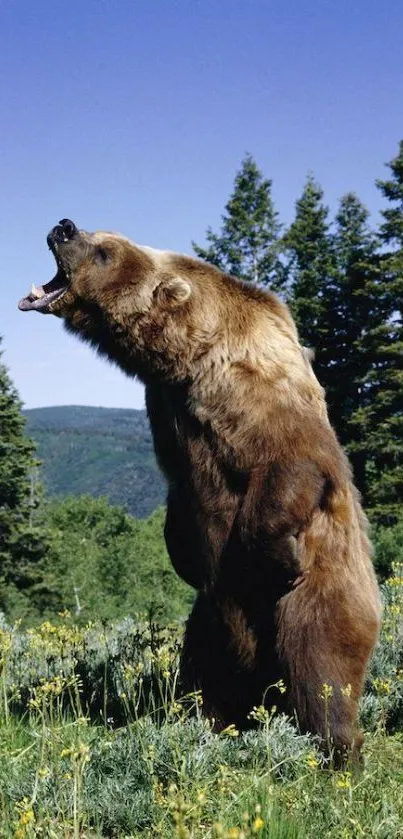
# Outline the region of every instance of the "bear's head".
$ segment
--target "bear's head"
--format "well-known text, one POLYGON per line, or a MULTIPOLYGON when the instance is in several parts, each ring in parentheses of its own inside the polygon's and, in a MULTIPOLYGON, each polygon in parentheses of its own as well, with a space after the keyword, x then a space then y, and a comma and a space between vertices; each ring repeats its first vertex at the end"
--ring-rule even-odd
POLYGON ((30 294, 18 302, 19 308, 24 311, 32 310, 61 317, 68 329, 93 345, 102 354, 117 362, 127 373, 145 378, 162 370, 168 378, 172 372, 176 378, 189 375, 189 366, 194 355, 200 354, 210 341, 217 321, 210 303, 205 313, 196 270, 191 270, 192 263, 200 267, 199 262, 167 252, 136 245, 126 238, 117 234, 101 232, 91 233, 81 230, 69 219, 62 219, 49 233, 46 241, 56 260, 57 272, 51 281, 40 287, 32 286, 30 294))
MULTIPOLYGON (((146 383, 156 380, 183 384, 192 382, 194 393, 199 388, 204 400, 207 393, 221 389, 217 404, 228 399, 228 393, 239 395, 240 387, 258 394, 257 381, 276 389, 276 393, 289 392, 288 402, 295 404, 295 393, 300 390, 306 401, 319 387, 298 340, 297 332, 287 307, 274 295, 222 273, 215 267, 192 257, 138 245, 123 236, 105 232, 90 233, 79 229, 70 219, 62 219, 49 233, 46 241, 56 260, 57 272, 51 281, 40 287, 32 286, 31 292, 18 303, 22 311, 32 310, 62 318, 67 329, 92 345, 98 352, 117 364, 127 375, 137 376, 146 383)), ((323 395, 318 391, 318 401, 323 404, 323 395)))

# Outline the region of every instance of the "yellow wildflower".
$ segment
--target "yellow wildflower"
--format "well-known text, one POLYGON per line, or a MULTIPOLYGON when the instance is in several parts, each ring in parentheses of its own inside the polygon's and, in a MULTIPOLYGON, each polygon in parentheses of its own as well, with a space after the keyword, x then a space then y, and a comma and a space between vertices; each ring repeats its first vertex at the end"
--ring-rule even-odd
POLYGON ((268 710, 262 705, 258 706, 254 706, 252 710, 248 716, 258 722, 267 724, 270 720, 270 714, 268 710))
POLYGON ((17 827, 15 834, 16 838, 28 835, 25 829, 35 822, 35 815, 33 809, 31 800, 25 797, 21 801, 17 803, 16 807, 19 812, 17 827))
POLYGON ((351 787, 351 772, 347 771, 345 772, 340 774, 336 781, 336 787, 337 787, 341 789, 350 789, 351 787))
POLYGON ((35 819, 34 813, 32 807, 28 809, 23 813, 22 813, 19 819, 19 823, 21 826, 25 826, 31 824, 35 819))
POLYGON ((374 687, 378 695, 386 695, 390 694, 391 690, 391 682, 389 679, 375 678, 373 682, 374 687))
POLYGON ((235 726, 234 724, 231 724, 221 731, 222 734, 233 738, 237 738, 238 737, 240 732, 239 731, 235 726))
POLYGON ((322 688, 322 692, 320 695, 321 698, 326 701, 332 697, 333 693, 333 689, 332 685, 331 685, 326 682, 324 682, 322 688))
POLYGON ((313 752, 312 752, 307 755, 306 759, 306 763, 308 767, 314 769, 318 767, 319 763, 319 762, 317 758, 313 752))

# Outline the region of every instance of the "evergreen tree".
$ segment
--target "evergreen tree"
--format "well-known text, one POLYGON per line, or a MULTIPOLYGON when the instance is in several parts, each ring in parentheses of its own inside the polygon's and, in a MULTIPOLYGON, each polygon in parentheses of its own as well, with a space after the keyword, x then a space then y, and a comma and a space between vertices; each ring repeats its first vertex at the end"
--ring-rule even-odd
POLYGON ((289 301, 299 332, 302 343, 315 350, 315 371, 326 388, 326 365, 324 355, 324 348, 326 341, 323 320, 325 290, 334 271, 334 260, 328 220, 328 210, 323 203, 323 190, 310 174, 301 197, 297 202, 295 219, 283 238, 283 243, 286 260, 287 283, 289 291, 289 301))
POLYGON ((391 305, 392 284, 387 275, 385 259, 379 257, 379 241, 368 227, 368 212, 356 196, 350 193, 341 200, 333 234, 329 228, 327 210, 324 206, 322 190, 310 176, 297 208, 296 218, 284 240, 290 258, 288 266, 292 307, 302 341, 315 349, 315 371, 326 392, 330 418, 341 442, 346 448, 353 466, 355 480, 374 518, 382 521, 386 513, 391 521, 395 516, 403 477, 397 450, 401 444, 401 428, 398 418, 398 407, 394 402, 392 381, 396 384, 399 344, 396 340, 397 321, 391 305))
MULTIPOLYGON (((394 334, 396 341, 402 341, 403 302, 403 139, 399 145, 399 154, 388 164, 391 171, 391 178, 387 180, 378 180, 377 185, 385 199, 389 201, 391 205, 382 211, 383 221, 380 228, 380 236, 385 248, 382 259, 384 273, 387 283, 391 309, 394 314, 394 334)), ((400 343, 400 352, 402 347, 400 343)))
POLYGON ((380 263, 387 316, 375 335, 378 347, 378 354, 366 382, 368 403, 359 420, 367 427, 366 438, 372 464, 372 477, 369 500, 376 517, 384 522, 396 520, 402 515, 403 492, 403 319, 403 141, 400 142, 398 155, 389 164, 391 175, 389 179, 376 182, 382 194, 388 200, 389 206, 382 211, 383 221, 380 228, 380 235, 383 247, 380 263))
POLYGON ((202 247, 192 242, 193 249, 198 257, 214 265, 223 271, 241 279, 271 286, 275 290, 281 290, 284 277, 283 267, 279 257, 279 235, 281 228, 271 195, 272 181, 264 178, 252 157, 248 154, 242 162, 241 167, 235 178, 234 188, 223 214, 221 231, 217 235, 209 226, 206 236, 208 247, 202 247))
POLYGON ((331 420, 343 445, 347 448, 353 466, 356 483, 366 500, 368 489, 368 451, 366 437, 366 427, 361 424, 362 411, 370 398, 368 379, 373 366, 378 360, 378 336, 387 316, 387 307, 379 269, 378 240, 368 225, 368 211, 354 193, 348 193, 341 200, 335 223, 333 246, 335 266, 324 291, 322 321, 322 363, 326 370, 325 382, 331 420))
POLYGON ((43 594, 43 569, 40 565, 47 555, 47 543, 45 530, 36 522, 36 509, 38 505, 39 489, 36 477, 37 465, 35 458, 35 445, 25 434, 25 421, 21 411, 21 403, 4 364, 0 361, 0 609, 8 613, 23 614, 29 607, 27 598, 28 590, 30 595, 40 600, 43 594))

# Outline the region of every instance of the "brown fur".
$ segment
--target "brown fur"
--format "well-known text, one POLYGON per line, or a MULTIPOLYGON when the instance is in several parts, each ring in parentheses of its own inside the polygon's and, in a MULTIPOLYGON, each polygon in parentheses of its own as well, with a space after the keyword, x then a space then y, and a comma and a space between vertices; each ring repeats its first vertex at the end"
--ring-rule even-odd
POLYGON ((357 703, 361 694, 366 666, 377 637, 380 615, 378 592, 372 567, 365 520, 352 484, 349 465, 329 424, 323 393, 300 343, 289 311, 274 295, 238 282, 196 259, 137 247, 121 236, 80 233, 80 237, 60 248, 60 258, 70 271, 71 285, 65 296, 50 307, 64 319, 68 329, 91 343, 99 352, 117 363, 129 375, 137 375, 146 383, 146 400, 159 464, 169 483, 165 537, 175 570, 199 592, 188 623, 183 655, 183 676, 186 687, 202 689, 206 711, 220 724, 246 725, 249 710, 264 699, 296 714, 301 728, 319 734, 324 742, 331 740, 337 750, 360 748, 361 736, 356 729, 357 703), (99 245, 108 252, 108 263, 100 265, 95 256, 99 245), (288 688, 283 698, 272 686, 281 677, 288 688), (333 694, 327 703, 321 697, 324 682, 332 686, 333 694))

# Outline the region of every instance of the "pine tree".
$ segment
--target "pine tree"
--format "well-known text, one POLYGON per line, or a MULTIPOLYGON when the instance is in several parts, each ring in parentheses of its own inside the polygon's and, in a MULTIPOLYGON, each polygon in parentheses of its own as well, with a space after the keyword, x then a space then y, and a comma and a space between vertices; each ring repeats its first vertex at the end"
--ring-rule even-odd
POLYGON ((380 228, 380 235, 386 251, 383 255, 383 265, 386 272, 389 292, 393 309, 397 316, 396 322, 397 326, 397 337, 401 338, 403 311, 403 139, 399 145, 399 153, 388 165, 391 171, 391 178, 387 180, 378 180, 377 185, 385 199, 389 201, 391 205, 382 211, 383 221, 380 228))
POLYGON ((376 333, 379 350, 377 359, 368 375, 366 385, 369 396, 369 403, 362 416, 362 421, 367 427, 367 439, 372 465, 372 478, 369 500, 375 516, 382 521, 389 522, 401 518, 403 501, 403 291, 403 141, 400 141, 398 155, 388 164, 391 174, 389 179, 376 182, 383 196, 389 201, 389 206, 382 211, 383 221, 380 228, 380 235, 383 247, 380 263, 387 313, 387 317, 376 333))
POLYGON ((396 317, 392 315, 391 296, 392 283, 387 276, 385 260, 379 256, 379 239, 369 230, 367 210, 355 195, 349 193, 341 200, 333 234, 329 227, 327 209, 323 206, 323 192, 313 179, 309 178, 302 197, 297 203, 296 219, 284 239, 290 257, 288 268, 290 278, 291 304, 302 341, 315 349, 315 371, 326 392, 330 418, 341 442, 346 448, 353 466, 355 480, 375 520, 394 520, 403 477, 397 452, 401 430, 398 407, 394 402, 392 381, 396 383, 397 367, 396 317))
POLYGON ((324 293, 334 269, 334 258, 328 220, 328 210, 323 203, 323 190, 310 174, 307 180, 301 198, 297 201, 295 219, 282 239, 287 264, 286 269, 289 301, 299 332, 302 343, 315 350, 315 370, 322 384, 326 387, 326 365, 324 355, 325 338, 323 321, 324 305, 324 293))
POLYGON ((341 200, 335 223, 333 238, 333 248, 335 267, 325 288, 323 300, 322 335, 326 335, 322 350, 322 361, 326 369, 326 387, 330 417, 342 444, 346 446, 354 471, 355 480, 366 501, 369 487, 369 455, 366 426, 360 421, 371 397, 368 381, 372 368, 379 360, 378 336, 387 318, 387 307, 379 266, 378 239, 368 226, 369 213, 354 193, 348 193, 341 200))
POLYGON ((214 265, 223 271, 243 280, 271 286, 275 290, 281 289, 284 278, 283 268, 279 256, 279 235, 281 228, 271 195, 272 181, 264 178, 252 157, 248 154, 241 163, 241 167, 235 178, 234 189, 226 205, 220 233, 214 233, 209 226, 206 234, 207 248, 192 242, 193 249, 198 257, 214 265))
POLYGON ((29 606, 26 596, 28 592, 41 599, 44 585, 41 563, 46 556, 48 548, 45 530, 36 521, 36 510, 39 498, 39 487, 36 476, 37 472, 37 462, 35 458, 35 444, 25 435, 25 420, 21 412, 21 402, 4 365, 0 360, 0 609, 8 613, 14 611, 23 613, 29 606))

